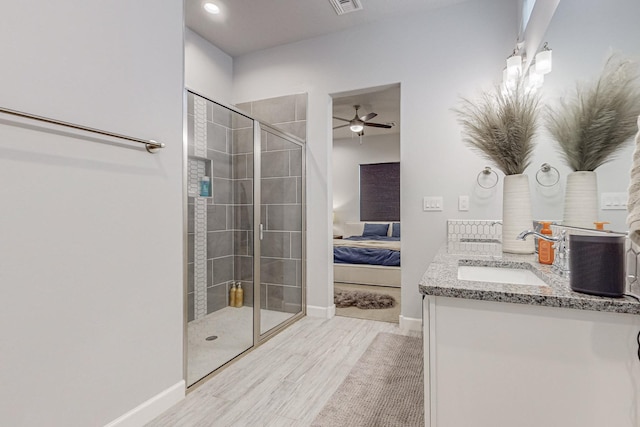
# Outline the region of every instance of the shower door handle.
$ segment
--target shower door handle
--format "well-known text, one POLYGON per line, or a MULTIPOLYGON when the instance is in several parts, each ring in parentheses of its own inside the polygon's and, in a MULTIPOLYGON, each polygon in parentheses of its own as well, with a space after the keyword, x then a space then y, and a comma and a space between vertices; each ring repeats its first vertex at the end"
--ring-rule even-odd
POLYGON ((264 228, 262 223, 260 223, 259 228, 259 239, 262 240, 263 240, 263 234, 264 228))

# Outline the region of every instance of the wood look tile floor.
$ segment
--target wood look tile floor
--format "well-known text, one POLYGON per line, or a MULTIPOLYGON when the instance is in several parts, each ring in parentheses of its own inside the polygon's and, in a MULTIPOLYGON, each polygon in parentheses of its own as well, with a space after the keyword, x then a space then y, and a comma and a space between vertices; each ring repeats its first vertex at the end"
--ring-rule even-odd
POLYGON ((265 343, 227 367, 192 392, 183 400, 147 425, 152 427, 177 426, 291 426, 296 427, 309 426, 379 332, 386 332, 404 335, 421 336, 420 332, 401 332, 397 324, 342 317, 327 319, 305 317, 265 343))

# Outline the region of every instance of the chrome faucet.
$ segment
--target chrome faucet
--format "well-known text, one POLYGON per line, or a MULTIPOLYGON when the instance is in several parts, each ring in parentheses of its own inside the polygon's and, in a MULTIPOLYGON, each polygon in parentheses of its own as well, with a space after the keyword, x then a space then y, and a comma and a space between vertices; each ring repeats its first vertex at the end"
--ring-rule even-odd
POLYGON ((518 240, 525 240, 527 236, 534 235, 547 241, 554 242, 553 246, 555 251, 554 259, 552 267, 552 270, 563 277, 569 277, 570 273, 569 256, 569 249, 567 243, 566 229, 561 231, 560 235, 552 237, 532 230, 527 230, 520 233, 516 238, 518 240))

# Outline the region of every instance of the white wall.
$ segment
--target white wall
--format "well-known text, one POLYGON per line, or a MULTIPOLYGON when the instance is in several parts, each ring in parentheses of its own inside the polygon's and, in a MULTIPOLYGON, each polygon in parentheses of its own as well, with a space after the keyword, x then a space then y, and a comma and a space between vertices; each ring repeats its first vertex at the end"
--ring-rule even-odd
POLYGON ((221 50, 188 28, 185 31, 185 83, 187 88, 213 100, 227 105, 231 105, 231 96, 233 65, 233 59, 221 50))
MULTIPOLYGON (((401 206, 403 266, 402 316, 413 318, 421 318, 418 281, 438 248, 445 239, 445 219, 460 216, 457 211, 457 194, 472 194, 476 176, 486 163, 462 144, 458 125, 450 108, 456 105, 460 94, 467 95, 500 80, 505 57, 511 52, 518 28, 517 4, 508 0, 488 0, 464 3, 431 12, 358 27, 342 32, 241 56, 234 60, 234 103, 300 92, 309 93, 307 159, 308 199, 307 284, 308 305, 330 307, 333 302, 331 259, 332 194, 335 183, 332 176, 331 105, 330 94, 393 83, 401 83, 401 175, 402 185, 401 206), (422 212, 422 196, 441 195, 445 197, 443 212, 422 212), (363 39, 373 48, 363 48, 363 39)), ((475 204, 467 216, 479 218, 499 218, 501 202, 497 193, 481 205, 475 204)))
POLYGON ((394 162, 400 162, 400 135, 396 133, 386 135, 364 136, 360 145, 358 138, 333 139, 333 165, 332 169, 334 185, 333 192, 333 210, 335 217, 333 229, 335 234, 342 234, 344 222, 360 221, 359 176, 359 164, 394 162))
POLYGON ((0 361, 0 426, 102 426, 173 386, 181 396, 183 337, 182 115, 183 95, 183 9, 181 1, 156 2, 151 0, 94 2, 36 0, 4 3, 0 28, 2 68, 0 106, 166 143, 166 148, 151 156, 140 146, 120 141, 120 145, 107 144, 95 136, 48 126, 51 131, 16 125, 14 120, 0 113, 0 197, 3 215, 0 224, 0 361))

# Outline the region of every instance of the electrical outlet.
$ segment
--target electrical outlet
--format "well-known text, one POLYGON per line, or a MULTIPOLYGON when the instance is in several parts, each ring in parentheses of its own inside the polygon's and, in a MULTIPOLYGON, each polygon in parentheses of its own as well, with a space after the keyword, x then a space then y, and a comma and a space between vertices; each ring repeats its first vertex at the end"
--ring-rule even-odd
POLYGON ((625 192, 618 192, 614 193, 601 193, 601 210, 627 210, 627 204, 628 194, 625 192))
POLYGON ((469 209, 469 196, 465 195, 460 195, 459 198, 458 210, 461 211, 468 211, 469 209))
POLYGON ((443 209, 443 197, 441 196, 433 196, 429 197, 424 197, 423 200, 423 211, 442 211, 443 209))

